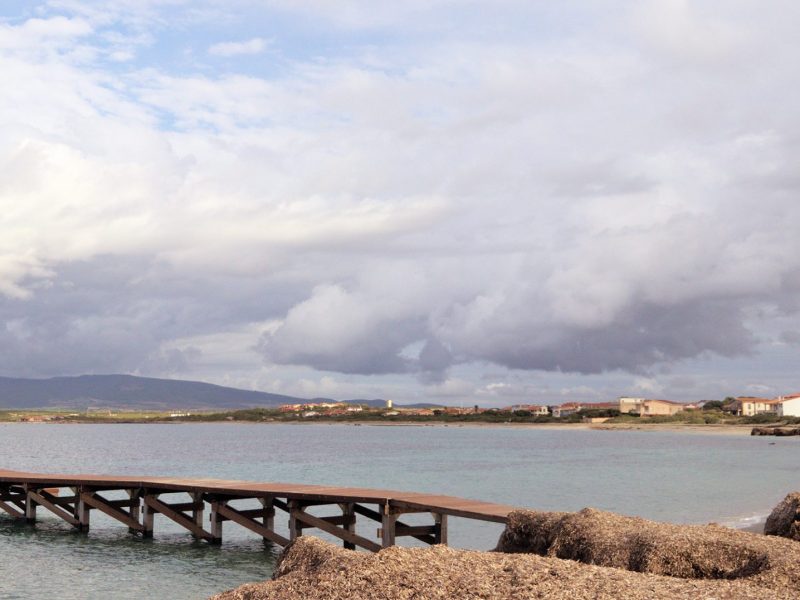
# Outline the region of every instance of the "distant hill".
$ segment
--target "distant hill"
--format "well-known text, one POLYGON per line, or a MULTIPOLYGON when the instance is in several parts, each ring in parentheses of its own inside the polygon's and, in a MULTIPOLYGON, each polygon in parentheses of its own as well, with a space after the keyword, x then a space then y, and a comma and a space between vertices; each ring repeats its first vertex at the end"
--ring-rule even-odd
POLYGON ((25 379, 0 377, 0 408, 59 408, 82 409, 97 407, 104 407, 159 410, 164 409, 220 409, 224 410, 255 407, 274 407, 282 404, 305 402, 309 400, 283 395, 239 389, 192 381, 171 380, 121 375, 85 375, 73 377, 59 377, 47 379, 25 379))
MULTIPOLYGON (((123 375, 83 375, 71 377, 58 377, 46 379, 29 379, 0 377, 0 409, 27 409, 62 408, 66 409, 117 408, 149 410, 194 409, 230 410, 257 407, 276 407, 283 404, 293 404, 311 402, 335 402, 327 398, 316 398, 312 400, 285 395, 239 389, 193 381, 173 380, 123 375)), ((380 399, 364 400, 356 399, 342 402, 379 407, 384 407, 387 401, 380 399)), ((437 407, 432 404, 402 405, 409 408, 437 407)))

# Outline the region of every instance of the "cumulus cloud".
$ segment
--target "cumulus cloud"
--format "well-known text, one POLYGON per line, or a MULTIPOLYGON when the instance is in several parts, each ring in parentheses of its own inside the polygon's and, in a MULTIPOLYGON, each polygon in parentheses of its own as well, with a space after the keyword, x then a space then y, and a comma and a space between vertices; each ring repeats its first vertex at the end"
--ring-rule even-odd
MULTIPOLYGON (((649 382, 663 368, 716 357, 754 357, 778 326, 790 346, 800 322, 799 120, 790 100, 800 87, 790 20, 737 3, 714 16, 688 2, 603 3, 603 19, 589 18, 583 3, 565 3, 575 20, 526 3, 504 2, 493 18, 510 33, 467 36, 443 26, 436 36, 414 24, 418 15, 450 14, 468 25, 481 11, 482 3, 413 3, 367 15, 366 4, 352 1, 341 16, 314 2, 269 5, 288 20, 299 11, 348 30, 404 25, 393 44, 360 44, 358 37, 346 38, 341 55, 291 55, 292 43, 272 41, 287 61, 275 72, 213 70, 200 62, 177 73, 135 56, 128 28, 147 23, 158 37, 171 35, 167 17, 190 8, 185 2, 124 3, 105 12, 97 4, 62 0, 41 5, 38 18, 0 24, 0 69, 12 84, 0 99, 0 328, 5 372, 41 375, 87 371, 199 373, 223 363, 221 345, 243 344, 270 369, 303 369, 308 390, 353 390, 330 375, 394 377, 439 394, 540 395, 580 385, 545 388, 501 381, 463 383, 493 365, 512 371, 596 374, 624 371, 649 382), (519 23, 562 26, 562 37, 522 34, 519 23)), ((264 52, 264 38, 217 44, 193 41, 213 56, 264 52)), ((209 18, 220 5, 193 2, 191 19, 209 18)), ((235 4, 232 13, 250 17, 245 1, 235 4)))

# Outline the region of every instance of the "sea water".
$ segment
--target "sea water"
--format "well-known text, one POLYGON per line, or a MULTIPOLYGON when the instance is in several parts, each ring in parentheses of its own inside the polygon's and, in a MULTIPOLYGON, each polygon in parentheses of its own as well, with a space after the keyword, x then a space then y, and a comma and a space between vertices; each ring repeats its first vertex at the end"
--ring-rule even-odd
MULTIPOLYGON (((739 527, 764 517, 787 492, 800 488, 797 469, 800 440, 686 432, 642 431, 605 431, 553 428, 240 424, 100 425, 0 424, 0 468, 24 471, 217 478, 383 488, 446 494, 544 510, 574 511, 587 506, 674 523, 721 523, 739 527)), ((279 550, 235 524, 226 522, 221 548, 194 541, 188 533, 159 515, 156 519, 154 539, 143 540, 127 533, 127 528, 93 510, 91 532, 81 535, 40 507, 38 524, 29 526, 0 515, 0 598, 126 599, 143 598, 200 599, 248 581, 269 578, 279 550)), ((491 549, 502 529, 498 525, 450 518, 449 541, 455 547, 491 549)), ((359 521, 359 533, 374 539, 377 523, 359 521)), ((285 515, 279 510, 275 522, 285 531, 285 515)), ((420 516, 404 519, 421 524, 420 516)))

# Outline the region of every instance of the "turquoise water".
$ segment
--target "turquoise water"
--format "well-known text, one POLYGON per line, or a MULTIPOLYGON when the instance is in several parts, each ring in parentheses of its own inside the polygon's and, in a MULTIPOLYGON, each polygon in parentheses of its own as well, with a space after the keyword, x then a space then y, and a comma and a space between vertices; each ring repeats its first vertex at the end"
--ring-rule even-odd
MULTIPOLYGON (((790 490, 800 489, 797 465, 800 443, 797 438, 771 438, 690 433, 470 427, 379 427, 335 425, 203 424, 161 425, 60 425, 0 424, 0 467, 18 470, 207 477, 374 487, 443 493, 547 510, 576 510, 588 506, 677 523, 720 522, 737 526, 764 515, 790 490)), ((235 524, 226 523, 222 548, 192 541, 188 533, 157 516, 154 540, 142 540, 129 535, 126 528, 93 511, 91 532, 80 535, 40 508, 40 521, 32 528, 0 515, 0 598, 201 598, 247 581, 269 577, 277 551, 235 524)), ((453 518, 450 523, 450 541, 452 546, 488 549, 496 542, 500 527, 453 518)), ((361 534, 374 537, 376 524, 359 524, 361 534)))

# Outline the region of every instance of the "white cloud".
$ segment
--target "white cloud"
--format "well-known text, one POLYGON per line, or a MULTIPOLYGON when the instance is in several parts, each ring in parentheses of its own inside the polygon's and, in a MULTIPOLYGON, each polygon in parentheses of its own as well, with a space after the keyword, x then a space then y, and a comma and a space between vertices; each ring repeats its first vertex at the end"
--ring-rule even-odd
POLYGON ((208 49, 208 53, 214 56, 227 57, 246 55, 253 55, 262 53, 267 49, 268 45, 267 41, 262 38, 253 38, 245 41, 235 42, 222 42, 211 45, 208 49))
MULTIPOLYGON (((253 72, 243 75, 200 65, 169 74, 156 59, 142 66, 131 48, 154 42, 113 32, 114 19, 147 20, 157 37, 170 34, 164 11, 187 8, 180 3, 129 3, 111 16, 71 0, 57 3, 62 11, 86 9, 76 17, 53 16, 0 26, 0 69, 11 84, 0 98, 0 316, 23 326, 0 328, 0 340, 46 370, 68 368, 29 340, 41 334, 24 316, 23 304, 73 349, 105 328, 137 326, 137 345, 121 355, 119 368, 155 364, 160 356, 178 367, 218 372, 209 362, 244 339, 231 334, 248 323, 275 322, 257 346, 269 369, 308 369, 309 389, 334 389, 318 370, 386 377, 419 376, 431 394, 547 394, 547 389, 500 381, 491 389, 460 371, 492 364, 514 369, 600 373, 618 370, 637 373, 709 356, 745 356, 759 347, 759 336, 780 318, 782 331, 799 330, 800 252, 797 163, 800 120, 788 99, 800 88, 794 36, 772 11, 752 14, 737 4, 715 19, 689 3, 651 3, 631 11, 612 1, 602 23, 588 18, 562 38, 528 34, 467 36, 449 30, 432 40, 411 27, 393 44, 359 47, 355 37, 347 55, 323 58, 288 57, 280 74, 253 72), (81 284, 98 296, 114 295, 113 311, 74 296, 81 284), (178 313, 170 324, 148 318, 162 311, 178 313), (214 353, 191 339, 218 339, 214 353), (137 64, 101 65, 99 55, 137 64), (131 264, 110 276, 107 264, 131 264)), ((339 25, 366 27, 410 22, 424 4, 381 10, 371 21, 363 3, 353 3, 339 25)), ((208 51, 221 57, 266 50, 267 42, 256 39, 213 45, 208 51)), ((498 18, 556 19, 521 2, 498 9, 498 18)), ((311 1, 295 9, 335 21, 331 10, 311 1)), ((110 335, 107 347, 119 349, 120 339, 110 335)), ((446 1, 430 10, 456 10, 446 1)))

